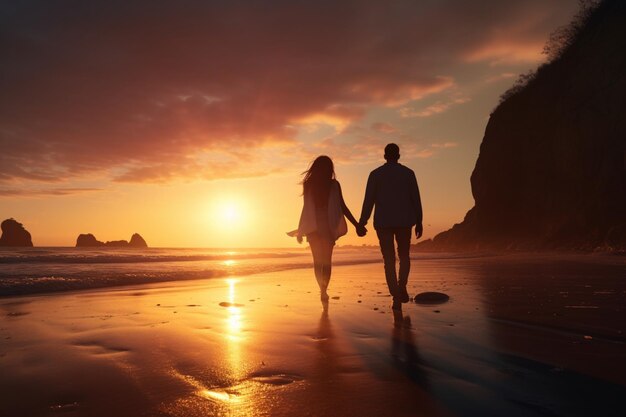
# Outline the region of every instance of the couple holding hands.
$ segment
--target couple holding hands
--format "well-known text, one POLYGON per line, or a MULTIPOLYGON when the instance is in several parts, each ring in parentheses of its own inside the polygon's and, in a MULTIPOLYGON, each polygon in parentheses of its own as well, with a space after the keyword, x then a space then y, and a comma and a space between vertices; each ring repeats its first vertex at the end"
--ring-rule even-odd
POLYGON ((329 298, 327 291, 331 275, 333 248, 337 239, 347 233, 346 217, 354 226, 358 236, 364 236, 367 232, 366 225, 374 208, 374 228, 377 234, 384 262, 385 275, 389 291, 393 298, 393 310, 401 310, 401 304, 410 300, 406 287, 410 268, 409 252, 413 225, 418 239, 422 236, 422 210, 419 189, 414 172, 398 162, 400 154, 398 145, 392 143, 385 146, 384 155, 386 163, 371 172, 368 179, 360 220, 356 220, 344 202, 340 185, 335 178, 333 162, 328 156, 320 156, 315 159, 308 170, 303 173, 304 177, 302 182, 304 203, 298 229, 288 233, 301 243, 304 236, 308 239, 314 262, 314 273, 320 289, 322 302, 326 302, 329 298), (396 272, 396 244, 400 269, 396 272))

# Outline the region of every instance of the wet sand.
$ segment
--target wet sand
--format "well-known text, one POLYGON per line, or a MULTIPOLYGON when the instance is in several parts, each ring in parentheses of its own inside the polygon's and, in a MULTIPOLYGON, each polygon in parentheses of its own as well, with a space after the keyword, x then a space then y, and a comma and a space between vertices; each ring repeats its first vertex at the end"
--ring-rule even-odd
POLYGON ((0 416, 372 416, 626 416, 626 313, 626 260, 615 256, 515 255, 509 256, 414 261, 408 292, 439 291, 450 295, 450 301, 437 305, 405 304, 402 313, 393 315, 380 264, 335 267, 329 293, 332 297, 326 309, 321 303, 311 270, 296 270, 253 276, 141 285, 50 295, 0 298, 0 416))

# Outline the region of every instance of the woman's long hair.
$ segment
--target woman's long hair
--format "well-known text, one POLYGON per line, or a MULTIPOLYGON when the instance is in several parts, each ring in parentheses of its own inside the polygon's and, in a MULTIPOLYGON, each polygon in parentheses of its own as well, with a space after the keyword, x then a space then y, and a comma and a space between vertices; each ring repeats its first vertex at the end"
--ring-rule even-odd
POLYGON ((332 161, 328 156, 323 155, 316 158, 308 169, 301 174, 305 176, 302 181, 303 189, 303 193, 312 192, 314 202, 316 206, 320 207, 327 204, 330 187, 335 178, 334 165, 332 161))

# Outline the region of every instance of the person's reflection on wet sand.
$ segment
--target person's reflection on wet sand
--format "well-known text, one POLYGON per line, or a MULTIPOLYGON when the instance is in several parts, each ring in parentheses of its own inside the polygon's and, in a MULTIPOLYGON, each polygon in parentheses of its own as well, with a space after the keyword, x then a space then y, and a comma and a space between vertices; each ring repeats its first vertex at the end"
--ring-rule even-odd
POLYGON ((317 327, 312 336, 315 342, 315 353, 311 378, 311 384, 307 391, 308 397, 306 400, 310 405, 310 415, 332 415, 339 412, 338 404, 328 401, 329 396, 333 397, 345 391, 346 387, 341 385, 341 377, 339 371, 339 367, 336 336, 333 330, 329 314, 329 305, 328 301, 322 301, 323 310, 319 319, 317 327))
POLYGON ((394 323, 391 339, 391 354, 394 365, 412 381, 416 383, 423 388, 428 388, 428 381, 423 368, 423 360, 419 355, 411 322, 411 317, 403 314, 402 310, 392 310, 394 323))
POLYGON ((316 342, 316 349, 318 353, 317 358, 318 362, 316 365, 316 378, 322 379, 327 383, 337 378, 337 367, 338 369, 335 335, 333 331, 329 314, 329 301, 322 301, 323 310, 319 319, 317 329, 314 334, 314 338, 316 342))

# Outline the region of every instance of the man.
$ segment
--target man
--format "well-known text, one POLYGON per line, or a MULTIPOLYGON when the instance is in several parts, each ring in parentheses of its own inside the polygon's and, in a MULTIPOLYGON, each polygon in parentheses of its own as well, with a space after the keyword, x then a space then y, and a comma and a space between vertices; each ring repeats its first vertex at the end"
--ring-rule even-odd
POLYGON ((409 251, 411 238, 411 230, 414 225, 417 239, 421 237, 423 232, 421 199, 417 182, 414 172, 410 169, 398 163, 400 157, 399 146, 391 142, 385 148, 384 158, 387 162, 370 173, 368 180, 359 224, 361 229, 361 235, 375 205, 374 225, 378 238, 384 262, 385 275, 390 294, 393 296, 393 310, 401 310, 401 303, 409 302, 409 296, 406 288, 410 267, 409 251), (396 274, 396 261, 394 239, 397 244, 397 249, 399 260, 399 270, 396 274))

